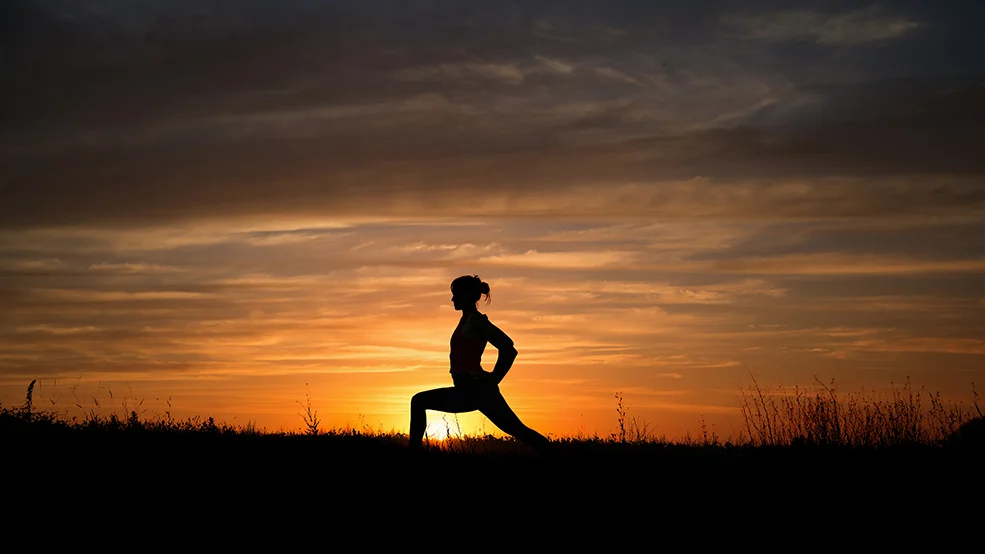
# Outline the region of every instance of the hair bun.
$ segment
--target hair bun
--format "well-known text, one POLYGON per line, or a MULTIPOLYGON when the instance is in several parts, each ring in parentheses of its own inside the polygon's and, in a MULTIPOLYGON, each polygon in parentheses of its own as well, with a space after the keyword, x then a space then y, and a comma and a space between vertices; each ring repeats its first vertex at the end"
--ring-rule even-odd
POLYGON ((454 295, 461 295, 462 299, 469 301, 473 298, 476 303, 482 296, 486 296, 486 303, 488 304, 490 300, 490 287, 488 283, 483 282, 477 274, 461 276, 452 281, 450 289, 454 295))

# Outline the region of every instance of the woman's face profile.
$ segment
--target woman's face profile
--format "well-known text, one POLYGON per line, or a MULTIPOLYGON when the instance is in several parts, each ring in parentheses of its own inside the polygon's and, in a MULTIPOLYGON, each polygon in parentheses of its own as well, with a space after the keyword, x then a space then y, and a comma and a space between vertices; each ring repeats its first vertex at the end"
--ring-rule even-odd
POLYGON ((451 299, 455 309, 459 311, 469 307, 470 305, 474 306, 476 301, 470 302, 461 293, 457 293, 453 288, 452 293, 453 295, 451 299))

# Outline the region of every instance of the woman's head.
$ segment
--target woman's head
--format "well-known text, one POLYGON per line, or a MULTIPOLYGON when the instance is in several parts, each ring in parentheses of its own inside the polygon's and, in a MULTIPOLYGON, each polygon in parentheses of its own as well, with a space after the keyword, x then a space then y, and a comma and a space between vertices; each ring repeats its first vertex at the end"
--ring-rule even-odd
POLYGON ((459 277, 452 281, 450 289, 453 295, 452 300, 456 310, 471 309, 475 309, 475 304, 479 301, 482 296, 486 296, 486 303, 488 304, 490 300, 490 289, 489 285, 481 280, 478 275, 467 275, 459 277))

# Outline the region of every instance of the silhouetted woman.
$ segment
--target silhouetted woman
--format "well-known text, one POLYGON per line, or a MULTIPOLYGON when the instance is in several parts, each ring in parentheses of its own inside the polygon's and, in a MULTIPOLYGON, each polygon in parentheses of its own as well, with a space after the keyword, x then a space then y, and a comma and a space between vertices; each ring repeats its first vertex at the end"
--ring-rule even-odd
POLYGON ((426 409, 452 413, 479 411, 504 432, 541 451, 549 444, 548 439, 524 425, 508 405, 501 393, 498 386, 511 367, 517 355, 513 341, 477 310, 477 303, 483 295, 489 301, 490 286, 475 275, 456 278, 451 284, 452 301, 456 310, 462 311, 462 316, 450 340, 450 372, 455 386, 424 391, 413 396, 411 403, 410 447, 420 447, 426 428, 426 409), (480 361, 487 342, 498 349, 498 358, 492 373, 483 370, 480 361))

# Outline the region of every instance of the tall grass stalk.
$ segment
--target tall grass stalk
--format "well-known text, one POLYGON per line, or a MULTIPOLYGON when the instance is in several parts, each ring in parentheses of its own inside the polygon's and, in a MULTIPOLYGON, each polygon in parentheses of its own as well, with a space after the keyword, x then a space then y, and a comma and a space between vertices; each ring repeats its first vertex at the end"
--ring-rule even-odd
POLYGON ((304 411, 298 414, 303 419, 307 433, 311 435, 319 435, 319 426, 321 422, 318 417, 317 410, 313 408, 310 395, 310 391, 307 391, 305 397, 305 402, 303 405, 299 400, 298 403, 304 411))
POLYGON ((740 390, 740 410, 752 445, 779 446, 801 444, 858 447, 882 447, 908 445, 936 445, 944 443, 973 415, 969 409, 943 400, 939 393, 930 393, 923 388, 915 391, 908 377, 902 387, 892 384, 888 394, 878 396, 862 393, 839 394, 833 380, 827 384, 819 380, 809 387, 765 389, 752 377, 752 385, 740 390))

